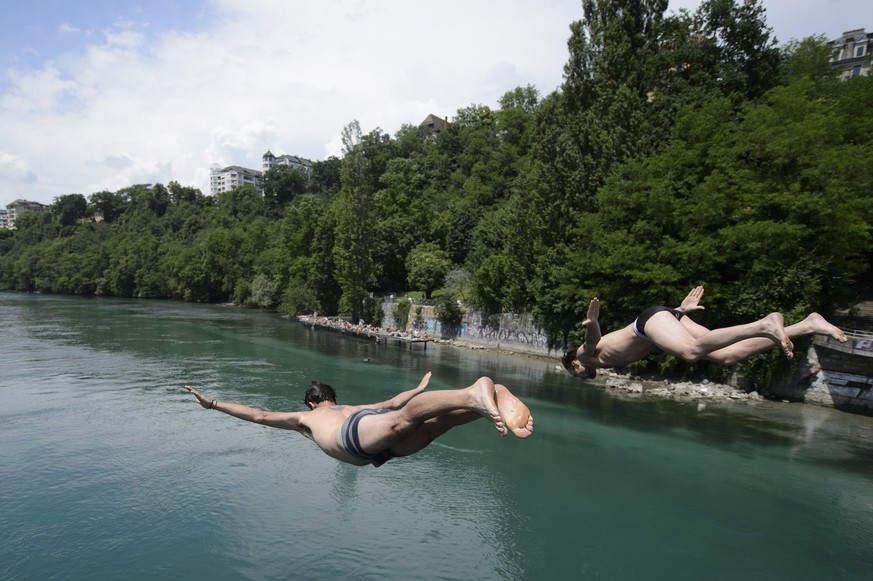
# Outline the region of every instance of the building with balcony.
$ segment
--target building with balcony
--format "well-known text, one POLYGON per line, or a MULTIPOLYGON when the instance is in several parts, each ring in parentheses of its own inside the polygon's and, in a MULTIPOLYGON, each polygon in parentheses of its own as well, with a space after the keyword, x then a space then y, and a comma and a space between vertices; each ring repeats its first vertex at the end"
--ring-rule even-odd
POLYGON ((263 193, 262 178, 262 172, 257 170, 246 168, 239 166, 228 166, 223 168, 217 164, 213 164, 211 168, 210 177, 210 191, 213 196, 222 192, 227 192, 245 185, 252 185, 258 192, 263 193))
POLYGON ((18 217, 27 212, 45 212, 49 210, 49 206, 36 202, 20 199, 6 205, 6 228, 11 229, 15 229, 15 222, 18 217))
POLYGON ((275 156, 269 149, 262 157, 263 163, 262 170, 264 174, 271 169, 281 166, 287 166, 305 173, 309 180, 312 176, 312 163, 310 160, 296 156, 286 155, 275 156))
POLYGON ((832 42, 833 55, 831 59, 831 64, 834 69, 839 71, 839 77, 844 80, 856 76, 865 76, 869 75, 871 59, 871 53, 873 53, 873 33, 867 33, 863 28, 844 32, 842 36, 832 42))

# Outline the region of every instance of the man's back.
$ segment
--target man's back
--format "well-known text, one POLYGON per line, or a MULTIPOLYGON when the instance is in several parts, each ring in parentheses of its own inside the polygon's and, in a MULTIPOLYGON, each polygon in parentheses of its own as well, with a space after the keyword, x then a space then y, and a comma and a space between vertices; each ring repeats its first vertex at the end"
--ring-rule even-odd
POLYGON ((307 412, 303 412, 300 419, 301 433, 316 443, 325 453, 334 458, 345 462, 357 465, 364 465, 368 463, 352 456, 345 452, 340 444, 340 429, 347 418, 355 412, 369 406, 330 405, 326 402, 307 412))

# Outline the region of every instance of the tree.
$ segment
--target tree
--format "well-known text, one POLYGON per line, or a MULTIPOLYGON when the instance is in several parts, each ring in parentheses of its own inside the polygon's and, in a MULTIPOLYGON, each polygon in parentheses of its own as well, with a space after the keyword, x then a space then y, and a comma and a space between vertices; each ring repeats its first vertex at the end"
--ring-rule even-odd
POLYGON ((127 202, 125 198, 122 194, 110 192, 105 190, 103 191, 94 193, 89 197, 90 213, 101 216, 103 220, 109 223, 116 222, 119 217, 124 213, 127 207, 127 202))
POLYGON ((433 243, 421 243, 411 250, 406 261, 410 288, 424 289, 426 298, 430 299, 433 291, 443 285, 451 264, 448 254, 433 243))
POLYGON ((370 212, 372 201, 372 177, 369 172, 369 161, 364 147, 359 123, 353 120, 342 132, 344 155, 342 167, 342 188, 336 205, 337 219, 335 233, 336 237, 333 254, 335 265, 335 277, 341 288, 340 310, 349 314, 353 321, 360 320, 368 287, 372 284, 375 275, 372 254, 372 237, 373 227, 370 212))
POLYGON ((681 113, 673 136, 663 153, 644 162, 628 162, 598 194, 599 212, 580 221, 578 235, 590 240, 576 255, 578 266, 565 269, 564 280, 579 285, 578 301, 586 291, 612 297, 608 317, 624 320, 646 306, 675 299, 676 287, 684 288, 706 281, 708 302, 719 315, 713 326, 723 326, 761 316, 775 309, 789 317, 812 310, 830 311, 840 298, 841 291, 868 270, 873 216, 867 193, 873 188, 873 169, 863 161, 872 145, 864 103, 873 103, 873 83, 866 79, 853 87, 846 83, 819 85, 805 75, 788 86, 771 89, 760 104, 749 105, 738 117, 729 99, 713 100, 681 113))
POLYGON ((85 198, 82 194, 70 194, 55 197, 51 209, 52 214, 61 226, 70 226, 87 217, 87 202, 85 198))
POLYGON ((338 193, 341 187, 341 171, 342 161, 335 156, 331 156, 325 160, 313 162, 312 169, 312 176, 310 184, 310 190, 314 193, 332 196, 338 193))
POLYGON ((453 266, 446 275, 444 284, 447 292, 464 300, 471 278, 470 273, 462 267, 457 266, 453 266))
POLYGON ((317 296, 313 289, 305 283, 296 279, 289 282, 282 296, 278 311, 284 315, 295 316, 302 314, 318 312, 320 309, 320 304, 317 296))
POLYGON ((731 0, 705 0, 696 11, 694 23, 700 44, 710 47, 715 76, 725 96, 734 98, 738 95, 741 101, 759 98, 779 80, 780 56, 772 30, 765 22, 765 10, 760 0, 745 0, 741 3, 731 0))
POLYGON ((194 204, 200 206, 204 206, 204 197, 200 190, 196 188, 183 186, 176 181, 170 181, 168 186, 171 204, 176 205, 185 203, 194 204))
POLYGON ((838 71, 831 66, 832 50, 830 44, 823 35, 804 38, 800 41, 796 40, 789 41, 783 48, 783 70, 788 82, 803 77, 808 77, 817 83, 833 81, 838 77, 838 71))
POLYGON ((288 166, 278 166, 268 170, 264 173, 263 180, 264 197, 268 205, 275 211, 279 211, 295 197, 306 192, 308 179, 304 171, 288 166))
POLYGON ((221 192, 217 194, 217 206, 221 212, 228 221, 242 220, 243 222, 252 220, 257 217, 266 215, 266 205, 264 200, 260 193, 251 185, 244 185, 225 192, 221 192))

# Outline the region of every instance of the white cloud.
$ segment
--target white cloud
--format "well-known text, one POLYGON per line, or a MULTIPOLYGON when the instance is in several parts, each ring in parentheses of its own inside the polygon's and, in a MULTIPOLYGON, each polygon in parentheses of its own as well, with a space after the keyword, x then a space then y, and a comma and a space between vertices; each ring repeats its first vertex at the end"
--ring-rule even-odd
POLYGON ((58 26, 58 31, 65 33, 77 33, 81 32, 81 30, 65 22, 58 26))
POLYGON ((25 183, 32 183, 36 182, 37 176, 29 167, 25 161, 14 155, 0 152, 0 179, 25 183))
MULTIPOLYGON (((117 18, 108 30, 80 32, 71 21, 61 25, 63 34, 79 33, 88 44, 76 52, 48 55, 40 67, 8 70, 0 84, 0 155, 7 159, 0 188, 0 204, 21 197, 48 202, 57 195, 119 189, 133 183, 178 181, 208 191, 209 166, 214 163, 259 168, 265 150, 320 159, 340 153, 340 131, 355 118, 366 133, 378 127, 392 135, 405 123, 418 123, 431 113, 446 117, 473 103, 495 106, 500 95, 520 85, 534 84, 544 96, 560 86, 570 23, 582 14, 579 0, 455 0, 427 1, 376 0, 304 2, 299 0, 211 0, 202 22, 212 23, 193 31, 117 18), (11 166, 27 169, 11 173, 11 166)), ((873 23, 857 22, 847 9, 845 29, 873 23)), ((794 4, 770 0, 776 12, 794 4)), ((700 2, 689 0, 682 3, 695 8, 700 2)), ((818 23, 810 16, 811 29, 818 23)))
MULTIPOLYGON (((537 3, 530 1, 435 2, 363 1, 290 2, 278 0, 215 0, 211 5, 213 27, 196 32, 162 30, 150 22, 148 36, 133 22, 120 23, 91 37, 85 51, 55 56, 40 69, 8 72, 9 89, 0 94, 1 151, 11 152, 42 178, 37 181, 12 180, 0 186, 0 198, 26 197, 46 202, 63 193, 112 190, 143 181, 176 181, 208 191, 208 168, 213 163, 259 168, 265 150, 320 159, 340 153, 339 136, 343 126, 357 118, 366 133, 378 127, 392 134, 404 123, 418 123, 430 113, 446 116, 472 103, 496 104, 497 97, 519 84, 533 83, 545 94, 560 84, 570 21, 581 14, 577 0, 537 3)), ((63 33, 79 32, 72 23, 59 26, 63 33)))

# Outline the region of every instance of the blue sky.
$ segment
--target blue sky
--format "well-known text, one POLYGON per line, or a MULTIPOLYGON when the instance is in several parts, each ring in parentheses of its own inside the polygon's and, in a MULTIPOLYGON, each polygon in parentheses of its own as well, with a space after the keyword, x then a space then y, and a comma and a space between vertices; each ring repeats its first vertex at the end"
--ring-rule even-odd
MULTIPOLYGON (((458 109, 473 104, 495 106, 499 96, 519 85, 533 84, 544 95, 560 86, 570 22, 581 17, 581 0, 319 0, 43 0, 39 2, 8 1, 0 12, 0 159, 0 207, 20 197, 49 204, 56 195, 114 190, 133 184, 176 181, 208 191, 209 168, 213 163, 260 168, 260 157, 267 149, 317 160, 339 154, 341 128, 356 119, 366 133, 378 127, 392 135, 405 123, 417 124, 429 114, 452 117, 458 109)), ((779 41, 819 34, 832 38, 853 27, 873 30, 873 2, 866 0, 764 0, 768 21, 779 41)), ((671 0, 671 9, 696 9, 700 0, 671 0)))
POLYGON ((2 68, 39 68, 48 60, 52 60, 67 54, 85 51, 88 45, 100 42, 103 33, 112 29, 128 26, 138 30, 151 40, 158 40, 161 33, 168 29, 193 31, 202 30, 210 25, 209 17, 213 14, 205 2, 198 0, 137 0, 42 0, 36 4, 28 2, 6 2, 0 15, 0 56, 2 68))

